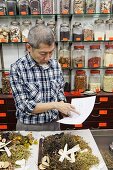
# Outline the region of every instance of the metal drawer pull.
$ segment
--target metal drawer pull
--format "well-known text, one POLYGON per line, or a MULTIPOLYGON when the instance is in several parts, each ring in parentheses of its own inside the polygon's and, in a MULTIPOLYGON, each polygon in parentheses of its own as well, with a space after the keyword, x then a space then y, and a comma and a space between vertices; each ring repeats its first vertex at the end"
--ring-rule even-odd
POLYGON ((101 102, 97 102, 99 103, 94 103, 97 104, 101 104, 101 102))
POLYGON ((93 117, 100 117, 100 115, 90 115, 93 117))

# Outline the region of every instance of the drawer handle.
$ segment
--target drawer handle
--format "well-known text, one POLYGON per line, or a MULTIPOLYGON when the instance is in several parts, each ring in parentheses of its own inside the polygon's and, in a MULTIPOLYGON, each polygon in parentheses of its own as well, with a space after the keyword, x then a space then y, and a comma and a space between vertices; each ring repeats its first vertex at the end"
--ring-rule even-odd
POLYGON ((92 130, 96 130, 100 129, 100 127, 94 128, 95 127, 91 127, 92 130))
POLYGON ((94 103, 98 105, 99 104, 101 104, 101 102, 96 102, 98 103, 94 103))
POLYGON ((93 117, 100 117, 100 115, 90 115, 93 117))

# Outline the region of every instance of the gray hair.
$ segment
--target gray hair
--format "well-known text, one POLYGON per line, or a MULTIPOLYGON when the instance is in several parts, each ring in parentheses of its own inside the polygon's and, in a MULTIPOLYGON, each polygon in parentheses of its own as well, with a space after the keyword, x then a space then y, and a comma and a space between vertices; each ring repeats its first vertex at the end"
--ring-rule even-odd
POLYGON ((34 48, 39 48, 39 47, 41 43, 46 44, 50 46, 51 45, 55 42, 55 39, 53 31, 48 27, 44 25, 37 25, 33 27, 32 27, 29 32, 28 37, 28 43, 34 48))

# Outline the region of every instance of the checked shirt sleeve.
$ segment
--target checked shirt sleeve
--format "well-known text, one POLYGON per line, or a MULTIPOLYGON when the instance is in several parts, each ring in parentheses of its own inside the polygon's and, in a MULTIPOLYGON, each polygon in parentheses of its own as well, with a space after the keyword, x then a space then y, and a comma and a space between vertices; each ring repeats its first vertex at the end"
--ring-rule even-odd
POLYGON ((18 66, 14 65, 11 65, 10 72, 10 82, 11 86, 14 99, 15 100, 16 108, 19 112, 27 114, 31 114, 36 105, 36 102, 32 99, 30 99, 28 95, 24 89, 25 84, 24 86, 24 84, 21 76, 18 69, 18 66))

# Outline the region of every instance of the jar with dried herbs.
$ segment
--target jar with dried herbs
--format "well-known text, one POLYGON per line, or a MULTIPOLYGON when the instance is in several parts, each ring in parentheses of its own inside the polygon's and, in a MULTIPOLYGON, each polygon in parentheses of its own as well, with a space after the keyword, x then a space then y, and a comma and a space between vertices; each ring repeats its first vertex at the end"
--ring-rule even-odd
POLYGON ((6 2, 7 10, 7 14, 10 15, 16 15, 17 14, 16 1, 17 0, 7 0, 6 2))
POLYGON ((70 68, 71 64, 71 60, 70 57, 71 59, 70 53, 69 46, 65 45, 62 47, 60 47, 59 53, 58 60, 61 65, 62 68, 70 68))
POLYGON ((83 70, 78 70, 76 71, 75 80, 75 90, 77 91, 84 92, 87 88, 87 76, 85 71, 83 70))
POLYGON ((85 5, 85 1, 83 0, 74 0, 73 3, 73 13, 76 14, 83 14, 84 13, 85 5))
POLYGON ((0 0, 0 16, 5 15, 6 15, 6 4, 5 0, 0 0))
POLYGON ((79 68, 84 67, 85 63, 85 55, 84 46, 80 45, 82 46, 76 46, 78 45, 74 46, 74 48, 72 54, 72 64, 73 68, 79 68))
POLYGON ((60 13, 63 14, 70 14, 70 7, 71 1, 69 0, 60 0, 60 13))
POLYGON ((70 39, 70 29, 69 24, 65 23, 62 23, 60 26, 60 41, 69 41, 70 39))
POLYGON ((28 34, 31 27, 32 26, 31 21, 27 20, 26 20, 22 22, 21 30, 22 38, 22 42, 28 42, 28 34))
POLYGON ((42 14, 53 14, 54 12, 53 11, 53 7, 54 3, 53 0, 42 0, 42 14))
POLYGON ((75 22, 75 24, 73 24, 72 33, 72 40, 75 41, 82 41, 83 39, 83 33, 82 28, 83 30, 81 23, 79 22, 75 22))
POLYGON ((29 1, 27 0, 18 0, 18 5, 17 3, 18 7, 20 16, 21 15, 28 15, 29 13, 29 1))
POLYGON ((56 28, 55 25, 56 25, 55 22, 56 21, 50 20, 47 24, 48 27, 51 28, 51 29, 56 37, 56 29, 54 28, 56 28))
POLYGON ((105 49, 104 58, 104 66, 107 67, 113 67, 113 45, 109 44, 107 45, 105 45, 105 49))
POLYGON ((15 20, 16 21, 12 21, 10 24, 10 41, 13 42, 21 42, 21 37, 20 24, 19 22, 15 20))
POLYGON ((106 28, 105 31, 106 29, 105 34, 105 40, 113 40, 113 19, 111 18, 107 20, 106 21, 106 28))
POLYGON ((89 83, 88 84, 89 86, 89 90, 95 92, 100 92, 101 88, 101 81, 100 74, 100 70, 90 70, 89 83))
POLYGON ((86 23, 84 24, 83 33, 84 37, 84 41, 93 41, 93 33, 94 35, 93 25, 88 23, 86 23))
POLYGON ((91 14, 96 12, 96 0, 86 0, 86 13, 91 14))
POLYGON ((30 0, 29 5, 30 3, 29 7, 30 5, 30 13, 33 15, 41 14, 41 7, 40 0, 30 0))
POLYGON ((106 70, 104 75, 103 78, 103 90, 106 92, 113 92, 113 70, 106 70))
POLYGON ((88 56, 88 67, 91 68, 96 68, 101 67, 102 56, 102 52, 100 48, 100 45, 91 45, 90 48, 88 56))
POLYGON ((95 20, 95 24, 94 27, 95 25, 94 32, 94 40, 97 41, 104 41, 105 31, 105 27, 104 20, 100 19, 96 19, 98 20, 95 20))
POLYGON ((2 75, 2 93, 5 94, 11 94, 11 90, 9 76, 9 72, 3 72, 2 75))
POLYGON ((0 25, 0 42, 8 42, 9 40, 9 29, 7 25, 0 25))
POLYGON ((110 13, 111 11, 111 0, 101 0, 100 3, 100 13, 110 13))

